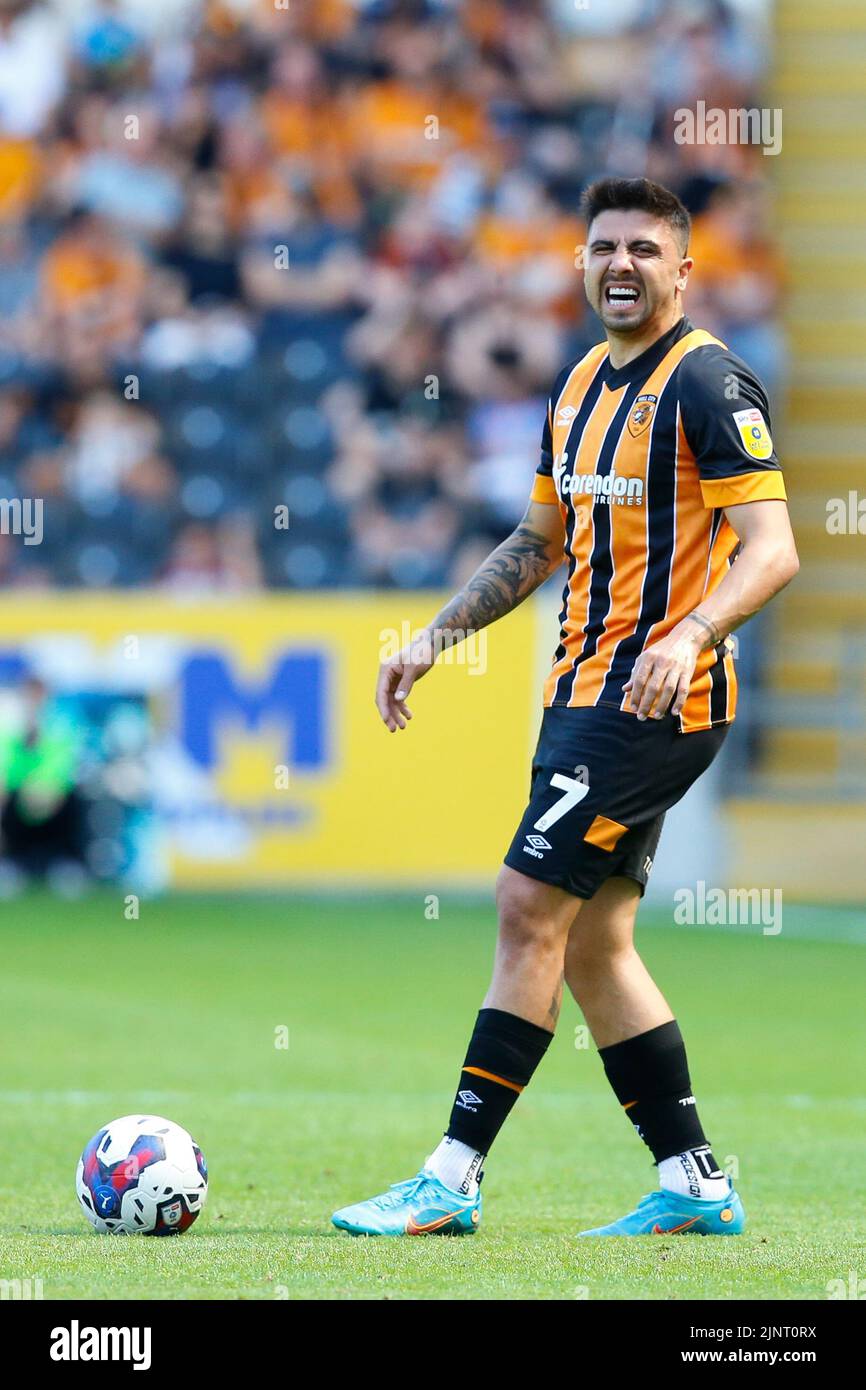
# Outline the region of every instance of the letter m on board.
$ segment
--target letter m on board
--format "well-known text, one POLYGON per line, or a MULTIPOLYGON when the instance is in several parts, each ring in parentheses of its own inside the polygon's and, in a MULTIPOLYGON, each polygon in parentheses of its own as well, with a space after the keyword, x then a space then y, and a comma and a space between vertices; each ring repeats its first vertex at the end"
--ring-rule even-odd
POLYGON ((204 768, 212 768, 217 761, 219 732, 238 723, 251 733, 265 727, 281 727, 285 732, 283 759, 289 767, 311 770, 321 767, 326 758, 326 659, 320 651, 296 650, 279 656, 262 682, 238 677, 222 652, 202 652, 190 658, 182 668, 181 729, 183 743, 192 759, 204 768))

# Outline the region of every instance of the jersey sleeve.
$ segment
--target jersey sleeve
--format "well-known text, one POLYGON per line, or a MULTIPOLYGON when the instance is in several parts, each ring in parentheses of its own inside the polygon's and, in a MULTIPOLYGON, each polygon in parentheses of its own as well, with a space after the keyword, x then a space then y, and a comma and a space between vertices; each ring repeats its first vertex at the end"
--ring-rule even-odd
POLYGON ((542 432, 540 456, 529 501, 536 502, 558 504, 559 500, 553 477, 553 439, 552 435, 553 403, 558 399, 560 391, 568 374, 567 368, 558 377, 548 401, 542 432))
POLYGON ((784 481, 772 439, 768 400, 759 378, 740 358, 726 349, 712 345, 689 352, 680 365, 680 405, 682 428, 697 463, 704 506, 714 508, 759 500, 787 500, 784 481))

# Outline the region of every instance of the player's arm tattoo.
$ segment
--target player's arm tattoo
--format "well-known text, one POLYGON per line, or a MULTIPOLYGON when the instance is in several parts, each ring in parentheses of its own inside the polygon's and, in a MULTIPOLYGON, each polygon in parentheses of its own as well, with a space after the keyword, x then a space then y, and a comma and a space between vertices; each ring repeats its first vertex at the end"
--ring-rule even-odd
POLYGON ((711 646, 715 648, 722 640, 722 636, 716 624, 696 609, 690 612, 687 616, 687 620, 692 620, 700 626, 709 636, 709 641, 705 641, 705 650, 711 646))
POLYGON ((515 530, 482 564, 459 593, 447 603, 429 626, 434 632, 440 630, 470 632, 484 628, 511 611, 543 583, 550 573, 555 562, 549 539, 522 522, 515 530))

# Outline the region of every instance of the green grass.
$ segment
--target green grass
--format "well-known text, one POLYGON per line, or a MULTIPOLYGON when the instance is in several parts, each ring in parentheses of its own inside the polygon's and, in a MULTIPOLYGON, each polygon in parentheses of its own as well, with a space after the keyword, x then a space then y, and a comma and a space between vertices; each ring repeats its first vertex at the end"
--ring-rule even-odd
POLYGON ((821 909, 803 910, 780 935, 666 927, 647 910, 640 946, 686 1032, 702 1120, 720 1160, 734 1155, 751 1225, 740 1239, 656 1238, 608 1242, 578 1242, 576 1231, 621 1213, 655 1183, 649 1159, 613 1100, 594 1050, 575 1048, 576 1007, 568 1001, 547 1060, 496 1145, 485 1179, 485 1216, 478 1234, 463 1240, 355 1241, 329 1227, 330 1210, 412 1174, 441 1135, 471 1024, 486 982, 492 946, 492 910, 444 895, 438 921, 426 921, 423 898, 293 899, 172 898, 142 905, 140 921, 126 922, 120 897, 103 896, 72 905, 33 895, 0 908, 0 1100, 0 1279, 42 1279, 45 1298, 825 1298, 827 1281, 866 1275, 863 1229, 863 945, 821 909), (101 1123, 134 1110, 162 1112, 190 1129, 204 1148, 212 1174, 208 1206, 190 1233, 177 1240, 99 1238, 88 1229, 73 1192, 79 1150, 101 1123), (275 1029, 289 1027, 289 1050, 275 1048, 275 1029))

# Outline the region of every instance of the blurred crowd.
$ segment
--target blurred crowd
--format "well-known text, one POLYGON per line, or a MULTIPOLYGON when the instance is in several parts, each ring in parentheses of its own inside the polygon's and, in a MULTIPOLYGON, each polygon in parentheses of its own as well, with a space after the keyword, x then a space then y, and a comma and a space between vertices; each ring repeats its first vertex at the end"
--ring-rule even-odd
POLYGON ((178 590, 459 584, 522 513, 536 463, 546 398, 559 367, 603 336, 584 303, 574 255, 583 230, 575 213, 582 187, 600 174, 646 175, 674 187, 696 217, 688 314, 747 358, 773 391, 784 365, 775 314, 783 273, 768 231, 767 160, 757 147, 675 143, 674 112, 702 100, 721 109, 757 105, 766 58, 763 6, 755 0, 403 0, 0 0, 0 498, 44 498, 42 544, 0 533, 0 577, 10 585, 159 585, 178 590))

